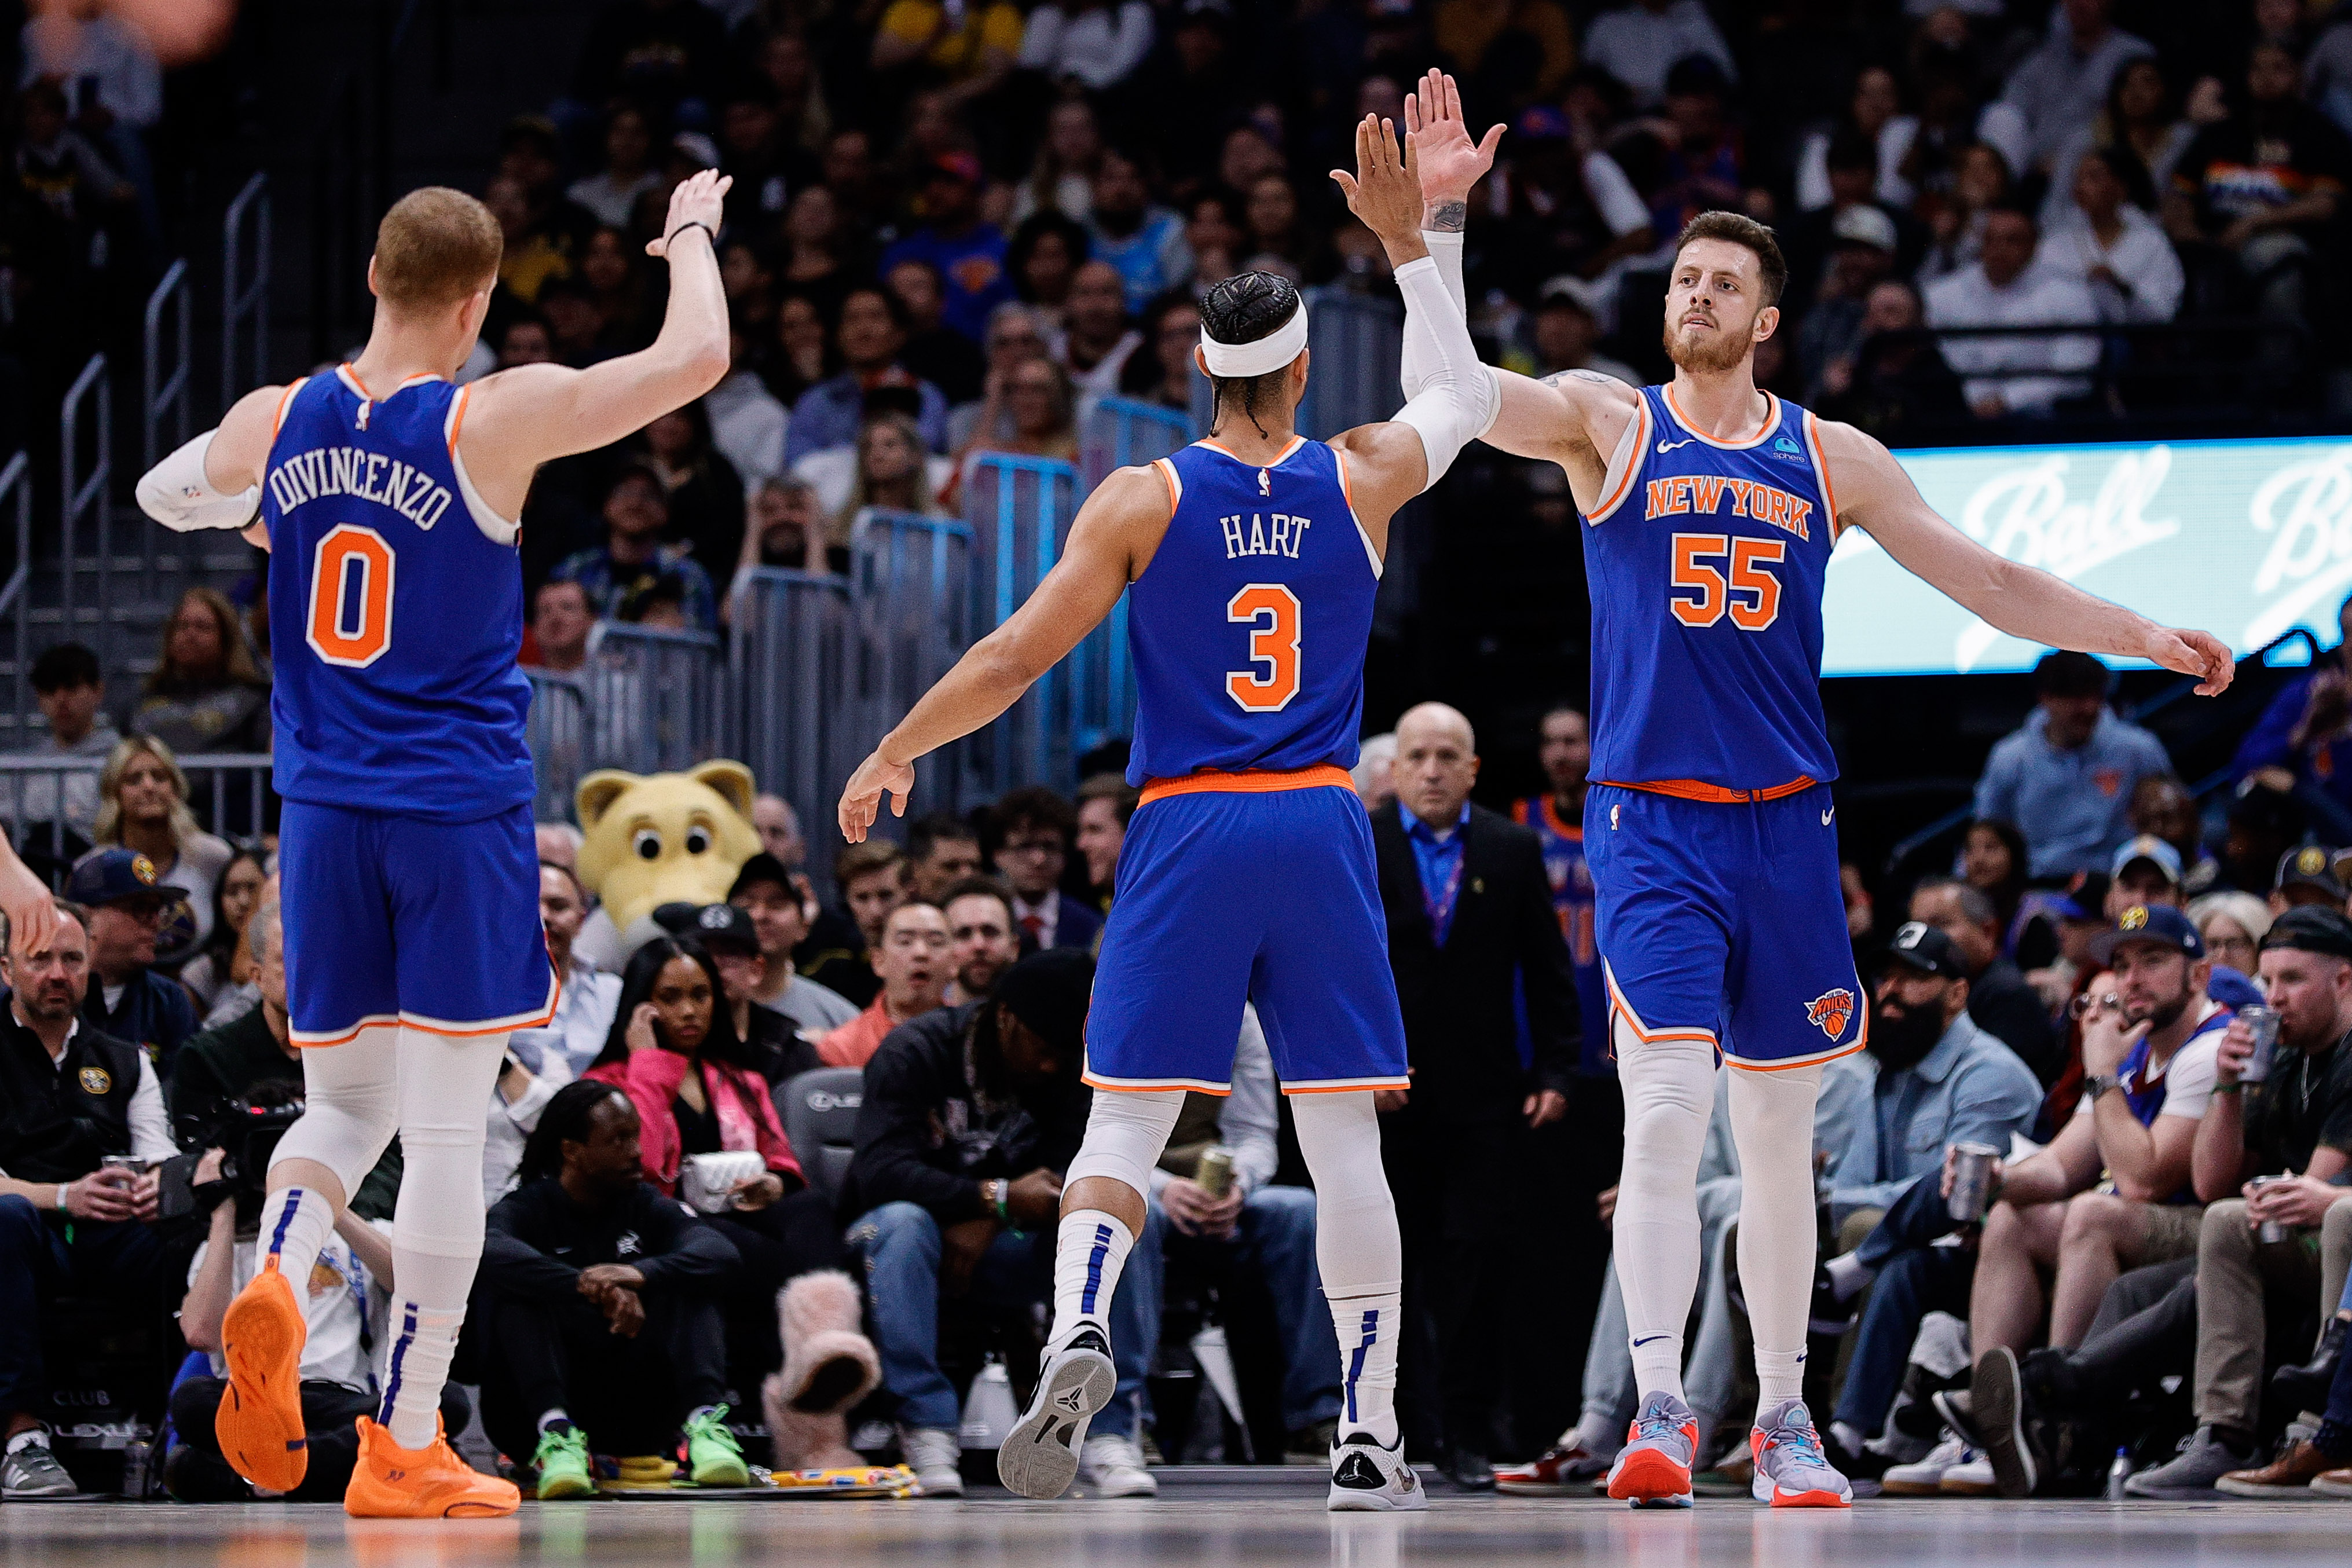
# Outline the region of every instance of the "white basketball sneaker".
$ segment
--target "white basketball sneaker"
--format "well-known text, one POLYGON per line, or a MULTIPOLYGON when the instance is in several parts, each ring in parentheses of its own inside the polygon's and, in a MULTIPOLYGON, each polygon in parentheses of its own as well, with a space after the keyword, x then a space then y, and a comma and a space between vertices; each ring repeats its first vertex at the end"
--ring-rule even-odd
POLYGON ((999 1448, 997 1465, 1000 1482, 1015 1494, 1039 1500, 1056 1498, 1068 1489, 1076 1476, 1090 1418, 1110 1403, 1118 1379, 1105 1335, 1091 1323, 1083 1323, 1072 1339, 1045 1361, 1029 1406, 999 1448))
POLYGON ((1383 1447, 1369 1432, 1360 1431, 1349 1434, 1330 1449, 1331 1477, 1328 1505, 1328 1511, 1407 1511, 1426 1510, 1427 1494, 1402 1454, 1401 1435, 1394 1444, 1383 1447))

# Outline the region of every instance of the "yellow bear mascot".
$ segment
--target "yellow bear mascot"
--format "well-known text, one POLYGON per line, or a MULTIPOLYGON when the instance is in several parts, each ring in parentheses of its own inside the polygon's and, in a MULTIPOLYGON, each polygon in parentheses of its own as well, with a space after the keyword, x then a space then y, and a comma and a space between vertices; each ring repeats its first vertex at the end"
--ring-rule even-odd
POLYGON ((664 903, 723 903, 737 872, 761 846, 749 817, 756 788, 752 773, 740 763, 716 759, 688 772, 643 776, 611 769, 590 773, 578 786, 576 801, 584 837, 576 860, 580 881, 598 897, 602 907, 575 944, 583 959, 614 969, 658 931, 651 912, 664 903))

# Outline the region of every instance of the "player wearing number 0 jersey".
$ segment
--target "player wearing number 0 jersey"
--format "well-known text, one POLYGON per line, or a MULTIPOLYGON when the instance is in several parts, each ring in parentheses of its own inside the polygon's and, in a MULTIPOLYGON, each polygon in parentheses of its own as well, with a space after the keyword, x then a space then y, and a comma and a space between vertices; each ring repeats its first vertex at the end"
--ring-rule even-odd
MULTIPOLYGON (((524 735, 530 688, 517 668, 523 613, 516 518, 539 463, 611 443, 709 390, 727 367, 726 316, 714 251, 728 181, 709 171, 677 186, 664 237, 648 247, 672 263, 667 318, 653 346, 580 373, 556 365, 521 366, 461 388, 452 379, 476 345, 503 253, 499 224, 473 197, 435 187, 404 195, 383 218, 368 277, 379 302, 368 344, 354 362, 285 387, 261 387, 141 479, 140 504, 171 529, 236 529, 270 552, 276 784, 284 799, 279 860, 292 1040, 304 1049, 305 1111, 274 1150, 252 1280, 227 1307, 221 1333, 228 1383, 215 1423, 226 1458, 255 1485, 289 1492, 308 1472, 299 1367, 306 1331, 298 1293, 357 1184, 397 1132, 405 1160, 393 1236, 393 1329, 380 1418, 365 1421, 344 1506, 362 1517, 480 1517, 514 1511, 517 1487, 470 1468, 447 1447, 437 1407, 482 1247, 482 1110, 505 1062, 509 1032, 547 1020, 557 996, 538 911, 532 767, 524 735)), ((703 1411, 687 1423, 697 1480, 740 1484, 746 1468, 718 1420, 703 1411)))
POLYGON ((1057 1237, 1054 1325, 1033 1402, 998 1451, 999 1479, 1033 1499, 1058 1496, 1081 1469, 1112 1496, 1155 1490, 1129 1437, 1087 1431, 1116 1387, 1107 1324, 1126 1255, 1145 1225, 1145 1194, 1187 1090, 1226 1092, 1244 1001, 1255 1003, 1318 1191, 1318 1258, 1342 1354, 1342 1409, 1331 1458, 1330 1507, 1341 1510, 1419 1509, 1425 1496, 1403 1458, 1392 1405, 1402 1250, 1379 1148, 1372 1091, 1405 1084, 1406 1054, 1385 944, 1368 821, 1346 772, 1356 757, 1364 650, 1391 516, 1436 479, 1492 416, 1491 385, 1417 234, 1420 198, 1389 127, 1369 118, 1357 128, 1357 175, 1337 174, 1354 210, 1387 247, 1430 384, 1391 420, 1309 442, 1292 429, 1309 371, 1307 306, 1288 280, 1258 272, 1226 279, 1204 297, 1198 361, 1217 395, 1211 439, 1105 480, 1075 519, 1064 555, 1030 600, 928 692, 846 784, 838 813, 846 837, 863 838, 887 792, 902 813, 916 758, 995 719, 1127 595, 1139 702, 1129 778, 1143 791, 1124 842, 1086 1032, 1084 1075, 1096 1090, 1084 1145, 1066 1171, 1057 1237))
MULTIPOLYGON (((1703 213, 1677 238, 1662 322, 1673 383, 1638 390, 1597 374, 1571 371, 1545 383, 1495 371, 1499 412, 1486 438, 1507 452, 1559 462, 1581 515, 1593 615, 1593 752, 1583 822, 1626 1111, 1626 1154, 1613 1227, 1640 1412, 1611 1469, 1611 1495, 1640 1504, 1687 1505, 1698 1430, 1680 1388, 1681 1342, 1699 1263, 1695 1182, 1718 1057, 1733 1064, 1729 1116, 1743 1171, 1738 1268, 1755 1335, 1759 1402, 1750 1437, 1755 1497, 1777 1506, 1844 1506, 1852 1491, 1801 1398, 1814 1247, 1811 1123, 1823 1062, 1863 1046, 1870 1010, 1853 967, 1839 884, 1832 753, 1818 695, 1825 570, 1841 532, 1852 526, 2000 631, 2033 640, 2142 659, 2196 675, 2208 696, 2230 683, 2230 651, 2207 633, 2170 630, 1988 551, 1931 512, 1885 447, 1852 427, 1821 421, 1755 385, 1754 347, 1777 331, 1787 269, 1769 229, 1732 213, 1703 213)), ((1433 254, 1455 289, 1470 189, 1491 164, 1496 138, 1472 142, 1453 80, 1432 71, 1405 104, 1433 254)), ((1403 379, 1409 395, 1423 374, 1408 340, 1403 379)))

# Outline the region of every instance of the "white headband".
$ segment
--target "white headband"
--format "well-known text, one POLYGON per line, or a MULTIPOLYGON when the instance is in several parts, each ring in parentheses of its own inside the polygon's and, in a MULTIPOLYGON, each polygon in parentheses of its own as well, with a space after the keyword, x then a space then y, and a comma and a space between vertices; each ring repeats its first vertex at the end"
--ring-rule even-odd
POLYGON ((1302 295, 1293 314, 1280 328, 1265 338, 1234 345, 1213 341, 1203 325, 1200 343, 1209 374, 1220 378, 1248 378, 1286 368, 1307 348, 1308 336, 1307 310, 1302 295))

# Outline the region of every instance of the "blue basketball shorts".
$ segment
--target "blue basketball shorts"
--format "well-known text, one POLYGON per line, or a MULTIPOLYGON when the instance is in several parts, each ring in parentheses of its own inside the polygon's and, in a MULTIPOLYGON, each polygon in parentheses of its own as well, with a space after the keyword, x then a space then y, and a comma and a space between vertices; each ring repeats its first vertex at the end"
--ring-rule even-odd
POLYGON ((1613 1025, 1622 1023, 1635 1040, 1706 1039, 1736 1067, 1769 1070, 1811 1065, 1859 1050, 1866 1042, 1869 1003, 1858 979, 1845 921, 1832 791, 1821 784, 1768 802, 1725 804, 1597 784, 1586 799, 1585 844, 1597 895, 1597 932, 1613 1025))
POLYGON ((1328 783, 1291 786, 1300 775, 1227 774, 1239 786, 1145 795, 1124 839, 1087 1025, 1085 1081, 1100 1089, 1228 1091, 1244 1000, 1254 1002, 1286 1093, 1407 1087, 1407 1060, 1367 815, 1342 772, 1332 767, 1328 783), (1278 776, 1287 787, 1250 786, 1278 776))
POLYGON ((480 1036, 547 1026, 554 1012, 558 989, 539 912, 539 876, 531 807, 526 803, 489 817, 458 824, 289 800, 281 816, 280 883, 292 1039, 297 1046, 323 1047, 347 1042, 366 1026, 394 1024, 449 1036, 480 1036))

